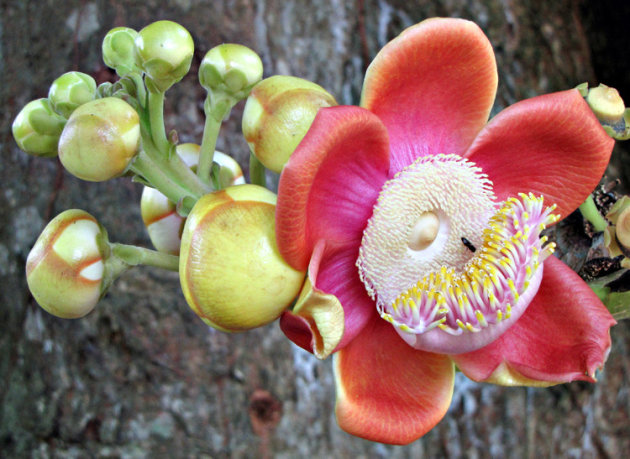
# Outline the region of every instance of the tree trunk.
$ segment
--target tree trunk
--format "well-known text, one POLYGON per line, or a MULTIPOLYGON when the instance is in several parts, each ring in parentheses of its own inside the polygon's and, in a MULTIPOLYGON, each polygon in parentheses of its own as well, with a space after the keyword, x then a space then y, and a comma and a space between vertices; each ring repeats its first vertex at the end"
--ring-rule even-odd
MULTIPOLYGON (((497 53, 500 84, 494 112, 520 99, 572 87, 612 70, 630 75, 625 55, 606 55, 607 45, 627 36, 627 29, 612 30, 592 8, 605 8, 575 1, 475 0, 371 0, 310 2, 299 0, 177 0, 166 5, 155 1, 2 1, 0 23, 0 135, 2 192, 0 196, 0 322, 3 328, 0 340, 0 457, 272 457, 424 457, 519 457, 619 457, 630 449, 630 366, 630 329, 625 321, 612 329, 613 349, 598 384, 573 383, 545 389, 506 388, 472 382, 459 373, 451 409, 434 430, 408 447, 389 447, 355 438, 339 430, 334 419, 334 385, 330 360, 320 361, 290 344, 275 324, 243 334, 225 334, 208 328, 185 304, 176 274, 147 268, 132 270, 119 279, 94 312, 82 320, 59 320, 40 309, 27 291, 24 273, 25 257, 47 221, 66 208, 84 208, 106 226, 112 241, 151 246, 138 212, 141 187, 124 178, 98 184, 82 182, 65 173, 57 161, 32 158, 17 149, 10 132, 11 122, 27 101, 45 96, 52 81, 65 71, 78 70, 92 74, 99 83, 113 77, 100 58, 101 41, 108 29, 123 25, 138 29, 155 20, 169 18, 185 26, 193 35, 197 50, 191 74, 166 94, 166 129, 177 129, 181 141, 201 142, 204 92, 196 80, 196 67, 208 48, 223 42, 238 42, 254 48, 264 60, 266 77, 276 73, 296 75, 320 83, 345 104, 358 104, 364 70, 377 51, 404 28, 430 16, 457 16, 475 20, 487 33, 497 53)), ((217 148, 235 156, 244 166, 249 151, 240 131, 241 103, 222 130, 217 148)), ((627 153, 619 149, 608 173, 629 188, 627 153)), ((577 246, 563 249, 578 270, 586 253, 577 246)), ((630 100, 628 80, 619 89, 630 100)))

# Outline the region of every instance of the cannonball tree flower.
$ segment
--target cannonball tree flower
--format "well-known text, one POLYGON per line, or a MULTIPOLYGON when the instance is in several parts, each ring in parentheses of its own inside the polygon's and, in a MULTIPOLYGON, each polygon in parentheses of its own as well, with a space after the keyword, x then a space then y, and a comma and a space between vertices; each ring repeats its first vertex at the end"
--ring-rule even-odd
POLYGON ((560 260, 552 256, 554 245, 539 233, 577 208, 597 184, 606 167, 613 144, 577 90, 555 93, 519 102, 487 121, 497 88, 497 68, 490 42, 474 23, 457 19, 431 19, 409 28, 380 51, 366 73, 360 107, 343 106, 320 109, 311 128, 285 166, 280 179, 276 221, 278 248, 291 267, 308 270, 308 279, 296 305, 281 316, 281 328, 290 339, 321 358, 333 353, 337 395, 336 416, 345 431, 375 441, 402 444, 415 440, 432 428, 446 414, 452 395, 455 365, 471 379, 506 385, 544 386, 574 380, 593 381, 610 348, 609 329, 615 321, 588 286, 560 260))

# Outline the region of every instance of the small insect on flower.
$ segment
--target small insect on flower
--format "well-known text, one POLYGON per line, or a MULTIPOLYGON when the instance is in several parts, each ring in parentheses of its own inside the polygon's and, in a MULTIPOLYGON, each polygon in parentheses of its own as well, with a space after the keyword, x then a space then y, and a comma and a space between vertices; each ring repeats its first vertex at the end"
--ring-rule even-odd
POLYGON ((466 238, 465 237, 461 237, 461 240, 465 247, 469 249, 470 251, 474 253, 476 251, 476 247, 466 238))

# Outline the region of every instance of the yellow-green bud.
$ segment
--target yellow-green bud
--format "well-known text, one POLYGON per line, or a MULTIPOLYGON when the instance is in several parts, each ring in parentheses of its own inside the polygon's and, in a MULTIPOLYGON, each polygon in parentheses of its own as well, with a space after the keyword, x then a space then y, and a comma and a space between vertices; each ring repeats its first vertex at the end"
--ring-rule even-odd
POLYGON ((124 173, 138 151, 140 139, 139 115, 127 102, 117 98, 109 97, 91 101, 81 106, 74 111, 64 129, 59 141, 59 156, 62 163, 69 172, 82 179, 89 181, 104 181, 118 176, 124 173))
POLYGON ((58 317, 65 318, 78 318, 86 315, 95 307, 100 297, 104 271, 103 246, 106 242, 106 234, 95 218, 83 210, 72 209, 61 213, 50 222, 42 232, 28 256, 26 264, 26 275, 29 288, 34 298, 43 309, 58 317))
POLYGON ((116 27, 108 32, 105 37, 102 44, 102 53, 104 63, 109 67, 115 70, 118 75, 122 77, 134 71, 139 72, 141 71, 136 64, 135 59, 135 42, 138 32, 130 28, 124 27, 116 27))
POLYGON ((175 83, 181 80, 189 71, 194 51, 194 43, 191 35, 183 26, 171 21, 157 21, 147 26, 141 30, 135 40, 135 57, 137 65, 144 70, 147 76, 147 86, 150 91, 163 92, 175 83))
MULTIPOLYGON (((176 205, 156 189, 149 187, 144 187, 141 199, 141 215, 153 245, 158 251, 178 255, 180 251, 181 237, 185 219, 176 212, 176 205)), ((220 166, 219 181, 222 187, 245 183, 241 168, 235 160, 221 152, 215 150, 214 159, 220 166)), ((191 169, 195 169, 199 161, 199 145, 188 143, 176 146, 176 152, 191 169)))
POLYGON ((38 99, 28 103, 19 113, 12 124, 12 132, 15 140, 19 147, 26 152, 35 156, 52 157, 57 155, 59 138, 66 122, 63 117, 55 113, 49 100, 47 99, 38 99))
POLYGON ((618 92, 615 88, 609 87, 601 83, 599 86, 589 90, 585 99, 597 117, 600 121, 609 124, 613 124, 619 122, 623 117, 625 109, 624 103, 618 92))
POLYGON ((247 100, 242 120, 242 128, 244 136, 252 152, 266 168, 279 173, 310 127, 319 109, 337 104, 333 96, 320 86, 316 84, 300 78, 288 76, 274 76, 264 80, 255 86, 247 100))
POLYGON ((74 71, 63 74, 54 81, 49 90, 48 97, 55 111, 64 117, 69 118, 73 111, 81 105, 94 99, 97 87, 95 81, 91 76, 84 73, 74 71))
POLYGON ((199 79, 202 86, 210 91, 219 91, 240 100, 248 95, 252 87, 261 80, 263 72, 263 65, 261 59, 254 51, 247 47, 239 44, 222 44, 209 50, 201 62, 199 70, 199 79))
POLYGON ((282 258, 278 251, 275 235, 275 213, 276 195, 270 191, 256 185, 238 185, 203 196, 195 205, 189 215, 184 228, 180 256, 180 281, 187 303, 208 325, 224 331, 242 331, 264 325, 276 319, 298 294, 304 279, 304 273, 294 270, 282 258))
POLYGON ((604 244, 608 249, 612 257, 616 257, 622 255, 625 257, 622 261, 622 266, 630 268, 630 196, 624 196, 612 206, 606 217, 611 223, 604 231, 604 244))

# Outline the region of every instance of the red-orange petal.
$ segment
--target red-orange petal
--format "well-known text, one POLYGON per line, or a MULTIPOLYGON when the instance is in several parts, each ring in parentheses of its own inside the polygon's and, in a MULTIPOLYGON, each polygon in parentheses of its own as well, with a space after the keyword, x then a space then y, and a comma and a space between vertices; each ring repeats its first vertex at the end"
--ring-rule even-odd
POLYGON ((393 444, 407 444, 419 438, 433 428, 443 417, 448 409, 452 397, 454 381, 454 367, 448 356, 415 350, 402 341, 391 325, 374 315, 361 334, 346 347, 334 355, 334 366, 337 392, 336 413, 339 426, 348 433, 374 441, 393 444))
POLYGON ((594 381, 595 370, 603 366, 611 345, 609 328, 616 323, 606 308, 581 278, 559 259, 552 256, 545 261, 545 270, 539 291, 521 318, 498 339, 486 347, 474 352, 451 356, 455 363, 467 376, 477 381, 503 382, 496 379, 498 373, 511 374, 513 380, 528 379, 522 385, 533 385, 537 382, 561 383, 576 380, 594 381))
POLYGON ((306 270, 315 243, 321 239, 328 241, 345 243, 350 240, 358 240, 372 212, 372 208, 382 185, 387 178, 389 167, 389 147, 387 133, 379 118, 361 107, 339 106, 320 110, 308 132, 285 166, 280 179, 276 212, 276 230, 279 250, 287 262, 296 269, 306 270))
POLYGON ((477 25, 467 20, 448 18, 434 18, 422 22, 407 29, 398 37, 386 45, 377 55, 367 71, 363 88, 361 105, 378 115, 387 127, 390 136, 392 163, 391 175, 413 162, 416 158, 429 154, 463 154, 487 121, 496 94, 497 82, 497 69, 493 50, 487 38, 477 25))
POLYGON ((494 184, 493 188, 498 200, 502 201, 521 192, 544 196, 546 206, 555 203, 558 207, 554 212, 566 217, 580 205, 597 185, 605 170, 615 141, 607 135, 577 90, 570 90, 537 97, 516 103, 501 112, 483 129, 465 156, 480 166, 494 184))

